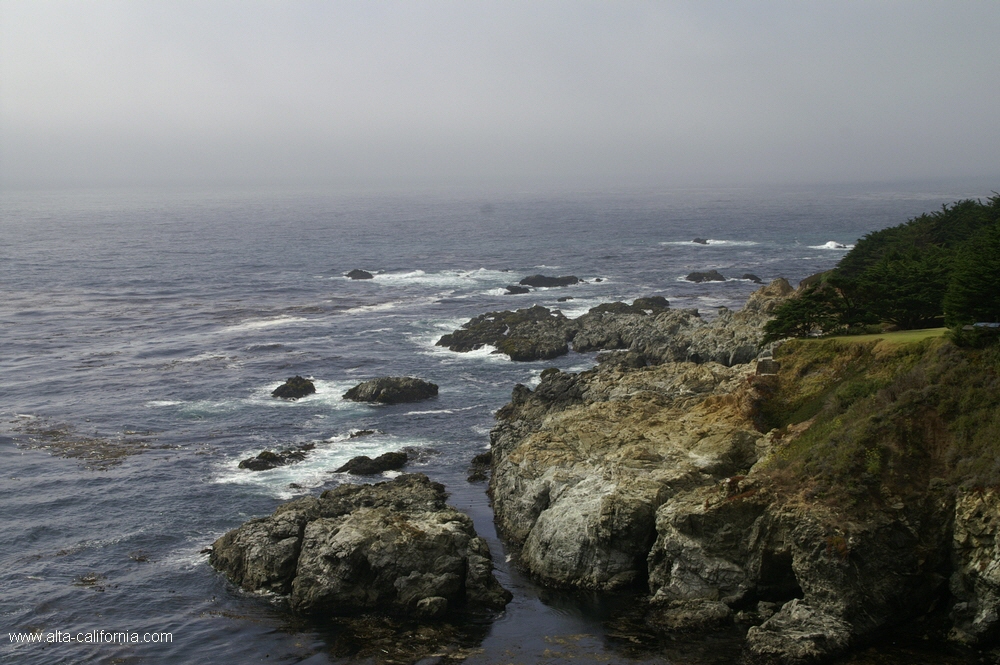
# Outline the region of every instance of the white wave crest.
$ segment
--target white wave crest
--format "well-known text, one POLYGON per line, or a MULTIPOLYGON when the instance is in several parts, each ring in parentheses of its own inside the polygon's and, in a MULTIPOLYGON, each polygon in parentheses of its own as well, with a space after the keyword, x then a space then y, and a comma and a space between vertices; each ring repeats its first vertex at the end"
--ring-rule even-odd
POLYGON ((297 317, 285 315, 266 319, 257 319, 245 321, 235 325, 228 326, 223 330, 226 332, 238 332, 263 329, 271 327, 289 325, 307 321, 306 317, 297 317))
POLYGON ((761 243, 756 241, 742 240, 708 239, 705 243, 694 242, 693 240, 683 241, 666 241, 658 243, 662 246, 755 246, 761 243))
POLYGON ((854 248, 854 245, 845 244, 834 241, 828 241, 822 245, 810 246, 808 248, 814 249, 837 250, 849 250, 854 248))
MULTIPOLYGON (((433 442, 417 439, 375 435, 352 438, 334 437, 326 441, 312 441, 317 446, 308 452, 302 461, 263 471, 250 471, 238 468, 240 460, 259 455, 260 449, 249 449, 216 467, 212 483, 247 485, 280 499, 287 499, 325 485, 361 480, 332 472, 353 458, 362 454, 373 458, 384 453, 397 451, 405 447, 426 448, 438 447, 433 442)), ((384 477, 392 477, 392 472, 385 472, 384 477)))

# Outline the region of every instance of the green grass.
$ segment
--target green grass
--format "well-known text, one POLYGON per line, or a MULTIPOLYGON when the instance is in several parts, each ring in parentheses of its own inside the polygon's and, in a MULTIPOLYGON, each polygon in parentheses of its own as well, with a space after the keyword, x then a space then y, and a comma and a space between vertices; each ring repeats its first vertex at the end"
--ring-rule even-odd
POLYGON ((902 331, 874 334, 857 335, 853 336, 848 335, 823 338, 825 340, 834 340, 842 342, 862 343, 879 340, 895 344, 907 344, 921 341, 932 338, 941 337, 945 335, 948 329, 941 326, 941 328, 934 328, 902 331))
POLYGON ((765 471, 778 485, 794 492, 805 490, 842 506, 854 506, 860 510, 878 503, 887 492, 899 497, 924 492, 933 478, 955 487, 1000 487, 1000 348, 962 349, 949 342, 939 329, 868 336, 867 344, 859 337, 796 341, 783 344, 774 355, 781 365, 776 381, 762 382, 758 416, 762 424, 787 432, 789 426, 803 425, 807 429, 782 441, 765 471))

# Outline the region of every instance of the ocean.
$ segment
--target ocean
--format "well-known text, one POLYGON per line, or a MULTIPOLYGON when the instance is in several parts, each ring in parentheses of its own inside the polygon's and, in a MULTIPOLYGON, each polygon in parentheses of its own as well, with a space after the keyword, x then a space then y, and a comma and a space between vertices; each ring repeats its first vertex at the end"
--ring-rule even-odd
MULTIPOLYGON (((499 580, 515 597, 497 620, 455 627, 468 663, 555 662, 568 657, 603 663, 655 662, 696 665, 731 663, 738 641, 731 635, 654 638, 623 627, 632 598, 541 589, 513 568, 494 529, 485 484, 466 481, 470 459, 486 449, 494 415, 517 383, 532 385, 547 366, 576 372, 594 365, 595 355, 573 353, 552 361, 516 363, 486 350, 460 355, 434 345, 437 339, 481 312, 541 305, 575 316, 600 303, 656 295, 710 318, 723 306, 736 309, 757 286, 741 275, 798 280, 833 267, 859 237, 961 198, 990 196, 984 183, 681 190, 646 192, 476 195, 448 193, 340 194, 309 190, 104 190, 3 192, 0 196, 0 446, 4 461, 0 484, 3 536, 0 540, 0 660, 6 663, 354 663, 371 656, 340 630, 294 619, 272 598, 239 592, 207 564, 206 546, 248 518, 270 514, 280 502, 358 479, 330 472, 352 457, 408 449, 413 459, 406 468, 446 484, 452 505, 468 513, 491 546, 499 580), (360 381, 384 375, 414 375, 440 385, 439 397, 412 405, 374 406, 343 401, 341 394, 360 381), (8 632, 108 632, 171 635, 154 643, 11 643, 8 632), (305 461, 261 473, 238 469, 238 462, 261 451, 315 443, 305 461), (534 274, 580 276, 578 285, 508 296, 504 286, 534 274), (314 378, 318 393, 292 403, 270 397, 270 391, 294 374, 314 378), (711 269, 724 273, 728 281, 697 284, 683 281, 688 272, 711 269), (344 274, 357 267, 376 274, 373 280, 349 280, 344 274), (350 438, 364 428, 378 433, 350 438)), ((942 656, 888 643, 875 648, 877 663, 944 662, 942 656)))

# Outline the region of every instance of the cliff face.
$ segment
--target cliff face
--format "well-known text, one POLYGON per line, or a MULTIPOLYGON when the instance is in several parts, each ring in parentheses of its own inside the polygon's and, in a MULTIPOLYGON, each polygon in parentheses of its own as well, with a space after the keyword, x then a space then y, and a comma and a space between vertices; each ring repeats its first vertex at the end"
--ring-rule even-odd
POLYGON ((492 433, 493 471, 490 487, 500 531, 518 548, 520 565, 549 585, 595 589, 646 588, 650 599, 649 623, 664 630, 699 629, 736 622, 748 627, 746 660, 763 663, 806 663, 826 659, 877 630, 948 607, 952 640, 969 645, 995 645, 1000 629, 1000 495, 994 490, 998 444, 987 433, 997 426, 1000 356, 970 356, 941 340, 898 348, 886 343, 799 342, 778 348, 765 376, 756 374, 756 363, 693 362, 705 358, 737 359, 759 350, 759 328, 785 289, 780 285, 755 293, 745 309, 699 325, 701 336, 667 328, 630 340, 629 348, 579 376, 548 370, 535 391, 518 385, 492 433), (683 346, 686 362, 671 360, 683 346), (640 354, 646 362, 630 362, 629 354, 640 354))

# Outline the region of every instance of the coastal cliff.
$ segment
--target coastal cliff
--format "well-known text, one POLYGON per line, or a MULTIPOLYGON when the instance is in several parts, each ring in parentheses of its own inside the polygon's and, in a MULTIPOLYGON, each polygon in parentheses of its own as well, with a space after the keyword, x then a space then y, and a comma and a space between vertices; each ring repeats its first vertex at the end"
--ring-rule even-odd
POLYGON ((604 590, 634 588, 648 592, 647 624, 663 631, 696 630, 735 624, 746 628, 745 661, 753 663, 808 663, 826 660, 890 627, 935 615, 948 639, 972 647, 993 648, 1000 637, 1000 501, 997 447, 1000 355, 994 350, 966 351, 937 336, 918 342, 813 340, 788 342, 760 357, 763 325, 791 288, 778 282, 756 292, 740 312, 724 312, 709 323, 693 317, 676 326, 673 311, 637 318, 628 337, 594 369, 574 375, 547 369, 534 391, 518 384, 491 433, 492 471, 490 486, 498 528, 516 550, 519 564, 536 579, 550 586, 604 590))

